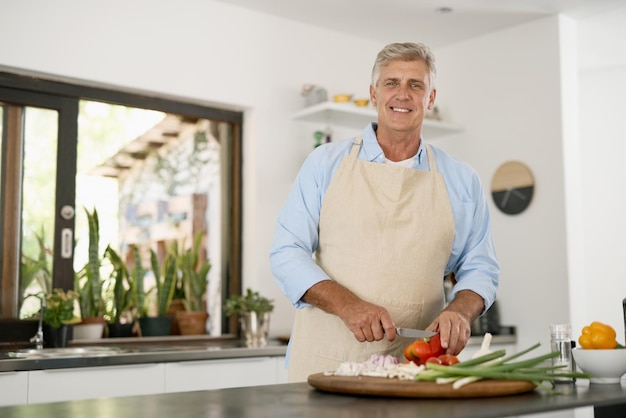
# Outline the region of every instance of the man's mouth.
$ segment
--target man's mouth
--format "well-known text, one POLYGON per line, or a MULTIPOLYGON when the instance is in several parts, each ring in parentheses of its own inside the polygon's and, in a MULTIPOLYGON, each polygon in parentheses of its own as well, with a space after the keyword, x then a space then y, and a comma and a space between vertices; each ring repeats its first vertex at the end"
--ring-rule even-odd
POLYGON ((412 110, 405 108, 395 107, 391 107, 391 110, 395 112, 406 113, 408 113, 412 110))

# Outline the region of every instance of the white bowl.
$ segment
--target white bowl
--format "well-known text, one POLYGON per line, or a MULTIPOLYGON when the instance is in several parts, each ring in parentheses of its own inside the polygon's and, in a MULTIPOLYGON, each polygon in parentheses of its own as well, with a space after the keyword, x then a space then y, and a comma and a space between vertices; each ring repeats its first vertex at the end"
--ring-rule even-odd
POLYGON ((590 383, 604 383, 611 384, 620 383, 622 377, 626 372, 626 349, 590 349, 574 348, 572 352, 576 364, 579 369, 591 375, 590 383))

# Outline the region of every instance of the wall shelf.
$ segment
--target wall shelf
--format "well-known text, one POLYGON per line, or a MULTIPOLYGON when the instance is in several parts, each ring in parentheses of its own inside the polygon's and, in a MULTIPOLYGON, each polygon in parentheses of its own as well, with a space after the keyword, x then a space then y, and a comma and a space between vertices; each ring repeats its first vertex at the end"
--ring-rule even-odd
MULTIPOLYGON (((357 129, 362 130, 369 123, 377 120, 377 113, 375 109, 371 107, 359 107, 351 103, 338 103, 328 101, 307 107, 295 113, 292 117, 296 120, 357 129)), ((424 119, 423 129, 424 137, 430 139, 461 132, 462 128, 456 125, 430 119, 424 119)))

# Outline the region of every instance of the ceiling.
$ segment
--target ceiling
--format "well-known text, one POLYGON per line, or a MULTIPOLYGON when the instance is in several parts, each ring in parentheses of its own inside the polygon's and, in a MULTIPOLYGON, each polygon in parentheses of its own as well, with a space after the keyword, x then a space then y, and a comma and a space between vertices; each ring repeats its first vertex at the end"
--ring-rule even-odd
POLYGON ((385 43, 411 41, 425 43, 433 48, 461 41, 466 39, 554 14, 563 14, 577 19, 591 17, 596 14, 609 12, 623 5, 623 0, 216 0, 222 2, 297 21, 385 43))

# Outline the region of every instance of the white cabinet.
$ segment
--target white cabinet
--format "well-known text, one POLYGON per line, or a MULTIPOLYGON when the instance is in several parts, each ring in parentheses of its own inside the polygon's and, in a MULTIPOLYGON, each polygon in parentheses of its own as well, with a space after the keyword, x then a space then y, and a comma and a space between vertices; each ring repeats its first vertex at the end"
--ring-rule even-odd
POLYGON ((28 381, 28 404, 37 403, 76 400, 103 397, 115 397, 163 393, 164 389, 164 364, 138 364, 136 365, 112 366, 40 370, 30 371, 28 381))
POLYGON ((28 372, 26 371, 4 372, 0 373, 0 406, 22 405, 27 403, 28 389, 28 372))
MULTIPOLYGON (((306 108, 294 114, 292 118, 302 121, 362 130, 366 127, 368 123, 377 121, 377 113, 375 109, 371 107, 359 107, 351 103, 323 102, 306 108)), ((430 119, 424 119, 423 128, 423 133, 425 139, 431 139, 463 131, 460 127, 453 124, 443 122, 430 119)))
POLYGON ((282 383, 282 378, 286 380, 284 376, 279 376, 279 363, 284 367, 284 357, 253 357, 247 358, 198 361, 189 361, 165 364, 165 392, 181 392, 239 387, 275 384, 282 383))
POLYGON ((88 399, 107 397, 117 397, 226 388, 287 383, 287 375, 284 356, 253 357, 158 363, 38 370, 0 373, 0 406, 18 405, 88 399))

